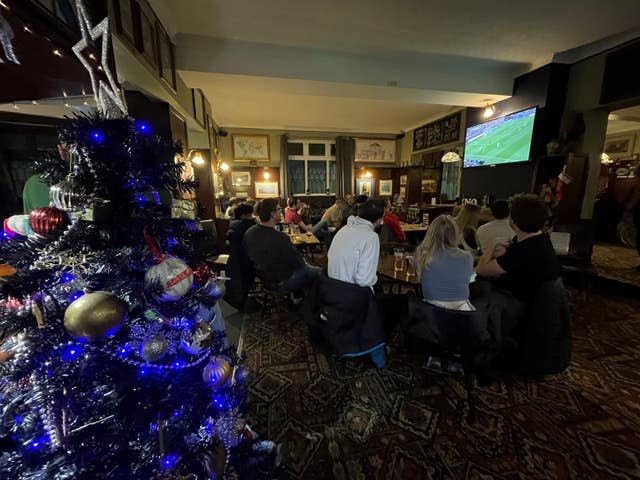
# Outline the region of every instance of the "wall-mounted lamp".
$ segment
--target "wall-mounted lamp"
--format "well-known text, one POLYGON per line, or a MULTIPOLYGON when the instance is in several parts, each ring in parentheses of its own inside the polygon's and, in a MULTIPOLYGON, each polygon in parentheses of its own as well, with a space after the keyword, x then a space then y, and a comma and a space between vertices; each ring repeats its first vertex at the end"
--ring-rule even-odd
POLYGON ((496 109, 494 105, 491 105, 487 104, 484 110, 483 115, 484 118, 488 118, 494 115, 496 111, 496 109))
POLYGON ((195 151, 191 157, 191 160, 192 164, 199 165, 203 165, 205 164, 205 160, 202 155, 200 151, 195 151))
POLYGON ((450 163, 457 162, 461 161, 461 157, 459 156, 457 152, 451 151, 446 153, 445 153, 441 159, 442 164, 443 163, 450 163))
POLYGON ((223 161, 219 165, 219 167, 222 172, 226 172, 229 171, 230 167, 227 163, 223 161))
POLYGON ((364 177, 369 179, 372 178, 372 173, 368 171, 366 171, 364 175, 364 177))
POLYGON ((270 173, 265 167, 264 173, 263 171, 263 176, 264 180, 269 180, 270 178, 270 173))
POLYGON ((600 157, 601 159, 601 164, 605 165, 612 164, 613 162, 613 161, 609 155, 605 153, 602 153, 600 157))

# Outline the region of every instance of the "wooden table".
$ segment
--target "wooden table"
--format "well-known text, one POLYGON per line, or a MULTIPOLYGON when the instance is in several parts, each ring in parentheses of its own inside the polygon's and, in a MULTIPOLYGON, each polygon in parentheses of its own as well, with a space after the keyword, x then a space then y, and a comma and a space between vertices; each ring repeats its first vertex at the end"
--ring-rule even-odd
POLYGON ((416 274, 407 276, 406 265, 405 263, 405 270, 400 271, 396 271, 394 267, 395 260, 394 255, 385 254, 381 254, 378 261, 377 273, 382 283, 391 283, 390 294, 393 290, 394 285, 398 285, 400 290, 403 285, 412 288, 421 299, 421 284, 416 274))
POLYGON ((405 233, 410 232, 426 232, 426 231, 428 227, 423 224, 409 224, 401 222, 400 224, 401 228, 405 233))
POLYGON ((309 245, 311 246, 320 244, 320 242, 314 234, 310 233, 301 233, 299 234, 289 234, 289 237, 294 246, 302 246, 309 245))

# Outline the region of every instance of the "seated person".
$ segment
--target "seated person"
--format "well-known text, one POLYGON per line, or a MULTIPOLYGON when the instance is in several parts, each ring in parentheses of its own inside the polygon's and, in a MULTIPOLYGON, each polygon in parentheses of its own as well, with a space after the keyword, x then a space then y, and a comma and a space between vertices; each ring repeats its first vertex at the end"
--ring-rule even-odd
POLYGON ((328 277, 357 285, 373 288, 377 281, 377 270, 380 248, 379 239, 374 229, 382 220, 385 209, 385 201, 378 199, 371 199, 359 205, 356 216, 349 216, 346 225, 337 232, 328 251, 328 277))
POLYGON ((346 220, 353 212, 355 204, 355 198, 353 194, 349 194, 344 197, 345 203, 342 209, 341 216, 341 222, 346 224, 346 220))
POLYGON ((230 197, 227 208, 225 211, 225 217, 228 218, 232 218, 233 216, 233 210, 235 206, 235 205, 241 200, 236 197, 230 197))
POLYGON ((503 335, 507 335, 514 329, 525 312, 527 304, 531 301, 537 289, 544 283, 558 278, 560 274, 560 265, 549 237, 542 232, 547 216, 547 209, 543 202, 534 195, 518 195, 512 199, 510 224, 516 235, 509 246, 498 245, 495 249, 485 251, 479 261, 475 272, 480 276, 494 279, 490 302, 499 305, 502 313, 501 328, 503 335))
POLYGON ((471 311, 475 309, 469 301, 469 286, 473 272, 473 256, 468 252, 459 248, 460 232, 454 218, 448 215, 440 215, 429 225, 424 239, 415 251, 416 272, 420 278, 424 297, 427 302, 446 309, 471 311))
POLYGON ((476 232, 477 248, 482 251, 488 249, 493 250, 496 244, 506 244, 516 235, 510 225, 509 214, 509 203, 505 200, 496 200, 490 206, 492 214, 495 219, 479 227, 476 232))
POLYGON ((244 242, 247 254, 253 263, 257 271, 264 276, 264 280, 270 287, 285 291, 300 289, 314 280, 322 272, 319 267, 308 265, 286 234, 277 231, 275 227, 282 219, 282 209, 279 205, 278 199, 264 199, 257 203, 255 208, 259 218, 260 223, 248 229, 244 236, 244 242))
POLYGON ((462 236, 462 240, 460 247, 475 256, 477 253, 478 246, 476 242, 476 229, 477 229, 480 217, 481 209, 478 205, 472 204, 465 204, 455 218, 462 236))
POLYGON ((305 233, 311 231, 312 226, 305 224, 303 220, 301 215, 305 208, 307 208, 307 205, 299 201, 299 199, 291 197, 287 201, 287 208, 285 209, 284 222, 286 224, 290 224, 298 226, 301 232, 305 233))
POLYGON ((325 210, 321 218, 320 222, 325 222, 329 228, 338 228, 342 220, 342 215, 345 205, 345 201, 342 197, 337 197, 334 204, 325 210))
POLYGON ((230 223, 226 235, 226 243, 230 254, 226 266, 230 279, 227 283, 227 296, 231 303, 235 305, 242 305, 247 294, 253 285, 255 274, 252 263, 247 254, 244 244, 244 235, 249 228, 256 225, 253 215, 253 206, 243 203, 237 205, 234 210, 234 218, 230 223))
POLYGON ((393 242, 404 242, 407 240, 405 232, 401 229, 399 217, 393 213, 392 208, 390 201, 387 201, 386 204, 385 213, 383 217, 383 225, 388 226, 393 236, 393 242))

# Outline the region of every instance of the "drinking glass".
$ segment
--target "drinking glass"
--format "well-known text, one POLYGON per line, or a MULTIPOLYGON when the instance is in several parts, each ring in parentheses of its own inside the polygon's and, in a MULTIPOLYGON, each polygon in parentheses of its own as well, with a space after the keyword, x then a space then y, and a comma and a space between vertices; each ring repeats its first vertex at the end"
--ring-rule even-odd
POLYGON ((405 252, 404 248, 400 248, 396 247, 395 249, 394 247, 394 271, 398 272, 399 271, 403 271, 404 269, 404 256, 405 252))
POLYGON ((416 274, 415 270, 414 257, 413 255, 407 255, 406 257, 405 255, 406 265, 406 272, 407 278, 416 274))
POLYGON ((296 235, 300 233, 300 230, 298 225, 291 224, 291 233, 294 235, 296 235))

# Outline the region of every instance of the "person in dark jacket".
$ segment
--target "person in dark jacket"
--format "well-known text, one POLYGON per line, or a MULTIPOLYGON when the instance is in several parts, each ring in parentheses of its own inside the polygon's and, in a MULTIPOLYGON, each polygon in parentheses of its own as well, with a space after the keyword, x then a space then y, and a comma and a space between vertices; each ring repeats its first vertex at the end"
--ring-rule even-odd
POLYGON ((233 212, 235 217, 230 223, 226 236, 226 243, 229 254, 229 258, 227 262, 227 269, 230 279, 227 283, 227 301, 233 305, 239 306, 243 304, 246 298, 247 294, 253 286, 255 274, 253 266, 244 246, 244 235, 248 229, 257 224, 253 218, 253 206, 246 204, 241 204, 236 206, 233 212))

